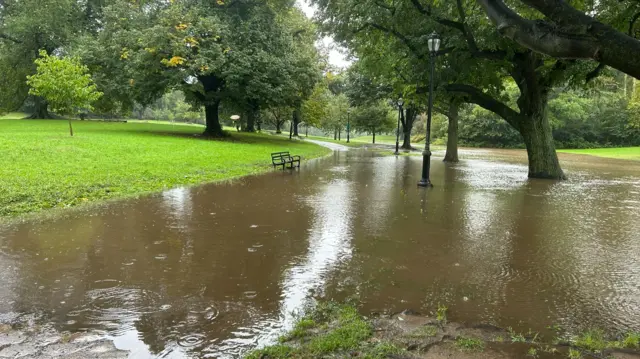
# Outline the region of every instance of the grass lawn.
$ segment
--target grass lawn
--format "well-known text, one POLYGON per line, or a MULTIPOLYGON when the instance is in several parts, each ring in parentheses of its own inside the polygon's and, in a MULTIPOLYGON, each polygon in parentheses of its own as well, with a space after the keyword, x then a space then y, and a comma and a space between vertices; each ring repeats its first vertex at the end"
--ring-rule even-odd
POLYGON ((2 182, 0 189, 0 217, 13 216, 50 208, 64 208, 102 199, 119 198, 186 185, 229 179, 270 170, 270 152, 288 150, 307 159, 327 154, 331 150, 312 144, 261 134, 231 133, 231 137, 223 140, 209 140, 198 137, 203 128, 195 126, 177 126, 153 123, 118 123, 83 121, 73 121, 75 137, 69 137, 67 120, 1 120, 0 125, 0 175, 2 182))
POLYGON ((640 160, 640 147, 626 147, 624 148, 609 148, 587 149, 563 150, 558 150, 558 152, 578 154, 589 155, 612 158, 623 159, 636 160, 640 160))
POLYGON ((11 119, 20 119, 25 118, 30 115, 29 114, 20 112, 12 112, 2 115, 0 113, 0 120, 11 119))

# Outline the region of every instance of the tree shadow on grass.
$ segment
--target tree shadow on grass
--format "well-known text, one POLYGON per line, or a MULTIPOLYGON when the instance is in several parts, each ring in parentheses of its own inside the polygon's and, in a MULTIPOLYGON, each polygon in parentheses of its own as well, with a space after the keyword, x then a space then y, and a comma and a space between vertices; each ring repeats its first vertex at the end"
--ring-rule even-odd
POLYGON ((292 141, 285 137, 264 133, 257 133, 237 132, 225 131, 222 137, 204 135, 202 129, 197 128, 198 132, 191 132, 192 128, 182 130, 174 129, 173 130, 161 129, 156 130, 147 128, 133 129, 135 128, 128 128, 126 129, 117 129, 116 132, 124 132, 132 134, 148 136, 163 136, 198 140, 248 144, 273 145, 282 145, 300 142, 296 141, 292 141))

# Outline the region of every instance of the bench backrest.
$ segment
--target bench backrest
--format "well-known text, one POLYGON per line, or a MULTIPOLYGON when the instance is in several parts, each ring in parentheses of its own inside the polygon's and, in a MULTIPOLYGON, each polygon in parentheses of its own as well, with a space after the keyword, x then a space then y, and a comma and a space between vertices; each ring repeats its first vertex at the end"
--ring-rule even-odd
POLYGON ((281 159, 290 157, 290 155, 288 151, 284 152, 281 152, 271 153, 272 161, 275 160, 281 160, 281 159))

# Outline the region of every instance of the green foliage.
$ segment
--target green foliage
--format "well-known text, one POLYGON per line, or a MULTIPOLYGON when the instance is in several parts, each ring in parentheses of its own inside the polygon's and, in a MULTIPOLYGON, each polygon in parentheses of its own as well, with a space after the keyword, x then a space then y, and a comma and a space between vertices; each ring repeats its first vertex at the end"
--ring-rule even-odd
POLYGON ((640 349, 640 332, 630 332, 626 334, 625 335, 621 342, 621 345, 623 348, 640 349))
POLYGON ((512 327, 508 327, 507 330, 509 334, 512 343, 524 343, 528 341, 524 335, 524 334, 515 331, 512 327))
POLYGON ((325 334, 313 338, 308 345, 309 350, 316 355, 322 355, 337 351, 343 351, 352 350, 356 348, 366 339, 372 335, 372 329, 371 324, 363 320, 355 308, 351 307, 343 307, 338 311, 337 318, 337 327, 325 334))
POLYGON ((104 104, 105 109, 119 106, 132 107, 132 99, 142 104, 149 104, 169 90, 183 90, 188 104, 209 106, 206 111, 216 111, 220 102, 256 117, 262 107, 283 106, 295 107, 310 94, 320 74, 319 56, 313 45, 315 33, 310 21, 297 9, 289 5, 275 6, 262 2, 239 2, 230 7, 223 2, 181 1, 167 1, 153 0, 143 4, 124 0, 114 0, 113 5, 104 8, 104 28, 94 37, 86 37, 79 42, 78 51, 93 71, 99 73, 96 80, 111 102, 104 104))
POLYGON ((79 130, 76 137, 62 136, 67 132, 66 122, 46 120, 41 121, 1 120, 0 125, 0 152, 4 154, 0 159, 0 177, 4 179, 0 190, 0 217, 18 215, 50 208, 65 208, 105 199, 120 198, 187 185, 192 185, 234 178, 245 175, 261 173, 269 170, 269 153, 279 151, 290 151, 306 159, 324 155, 330 151, 313 144, 265 135, 234 134, 230 141, 206 141, 193 136, 203 131, 201 126, 173 126, 165 124, 115 123, 84 121, 74 121, 73 127, 79 130))
POLYGON ((584 332, 574 340, 574 344, 579 347, 594 352, 600 352, 609 346, 608 342, 605 338, 605 333, 601 330, 593 329, 584 332))
POLYGON ((273 345, 275 346, 270 346, 260 350, 253 351, 247 355, 246 359, 261 359, 265 358, 280 359, 290 358, 294 350, 292 347, 284 345, 273 345))
POLYGON ((484 350, 485 344, 481 339, 464 337, 457 337, 455 343, 456 347, 461 351, 474 352, 480 352, 484 350))
POLYGON ((36 74, 27 77, 27 83, 31 86, 29 93, 33 95, 42 97, 46 99, 53 110, 58 113, 64 115, 71 115, 92 110, 92 104, 102 96, 101 92, 97 91, 96 86, 88 73, 87 67, 81 64, 78 58, 74 57, 60 58, 53 56, 49 56, 43 49, 40 53, 40 58, 36 59, 37 70, 36 74))
POLYGON ((396 118, 395 111, 384 101, 382 100, 370 105, 358 107, 352 115, 352 122, 355 128, 361 131, 376 134, 393 130, 396 124, 396 118))
POLYGON ((436 319, 441 325, 445 325, 447 322, 447 314, 448 308, 444 305, 438 304, 438 307, 436 313, 436 319))
POLYGON ((200 109, 194 109, 193 106, 186 102, 183 93, 179 91, 173 91, 166 94, 146 107, 139 105, 135 105, 131 116, 137 119, 157 120, 166 121, 195 123, 204 124, 204 112, 200 109))
POLYGON ((0 6, 0 37, 0 77, 2 81, 0 88, 0 111, 10 111, 18 109, 26 100, 29 88, 25 81, 26 77, 35 73, 34 61, 38 57, 39 51, 43 49, 49 54, 55 51, 64 53, 73 38, 85 32, 94 19, 88 15, 99 6, 95 1, 87 1, 84 7, 80 6, 80 2, 73 0, 48 0, 44 2, 40 0, 3 0, 0 6))
POLYGON ((356 308, 348 305, 344 305, 333 302, 322 302, 297 321, 292 331, 283 336, 282 341, 296 340, 296 343, 289 346, 282 344, 258 350, 249 354, 247 358, 255 359, 268 357, 273 359, 298 358, 317 358, 334 357, 338 358, 350 356, 354 352, 358 352, 358 357, 369 359, 382 359, 394 354, 401 354, 403 350, 389 342, 381 341, 372 342, 373 331, 372 324, 360 316, 356 308))
POLYGON ((570 347, 567 357, 570 359, 581 359, 583 358, 582 353, 581 351, 571 348, 570 347))

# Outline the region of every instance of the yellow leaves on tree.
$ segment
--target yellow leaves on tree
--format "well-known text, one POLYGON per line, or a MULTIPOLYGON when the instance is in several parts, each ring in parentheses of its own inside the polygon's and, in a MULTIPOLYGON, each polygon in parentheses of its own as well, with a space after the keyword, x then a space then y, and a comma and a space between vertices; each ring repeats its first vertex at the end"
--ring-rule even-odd
POLYGON ((199 43, 193 36, 188 36, 190 37, 186 37, 183 41, 190 47, 196 47, 200 44, 199 43))
POLYGON ((176 67, 180 65, 183 65, 186 61, 186 59, 182 57, 178 56, 174 56, 170 59, 163 59, 161 60, 162 64, 163 64, 168 67, 176 67))
POLYGON ((124 49, 123 47, 120 57, 121 60, 125 60, 128 59, 129 55, 129 50, 125 47, 124 49))
POLYGON ((188 27, 188 25, 183 23, 181 23, 177 25, 176 24, 175 29, 179 31, 183 31, 187 29, 188 27))

